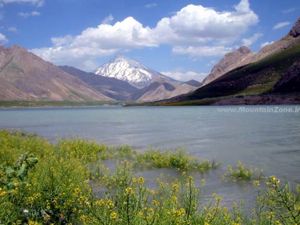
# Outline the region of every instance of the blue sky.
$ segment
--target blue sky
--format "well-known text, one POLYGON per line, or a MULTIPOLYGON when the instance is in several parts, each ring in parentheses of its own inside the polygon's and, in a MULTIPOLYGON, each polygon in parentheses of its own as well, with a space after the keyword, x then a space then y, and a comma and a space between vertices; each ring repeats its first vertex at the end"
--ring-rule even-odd
POLYGON ((83 70, 92 71, 117 54, 121 54, 139 61, 149 67, 178 79, 186 80, 193 78, 200 80, 207 74, 215 63, 226 53, 242 45, 247 45, 254 51, 258 51, 263 45, 277 40, 286 34, 299 16, 300 6, 300 0, 206 0, 102 0, 0 0, 0 43, 7 46, 15 44, 20 45, 30 50, 47 60, 60 65, 65 64, 75 66, 83 70))

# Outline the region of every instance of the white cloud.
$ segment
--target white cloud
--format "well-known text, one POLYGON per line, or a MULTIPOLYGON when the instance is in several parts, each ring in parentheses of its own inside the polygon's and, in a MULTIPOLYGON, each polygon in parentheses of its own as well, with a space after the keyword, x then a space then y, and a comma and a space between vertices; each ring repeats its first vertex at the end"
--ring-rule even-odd
POLYGON ((174 79, 182 81, 188 81, 193 79, 198 81, 202 81, 207 75, 207 73, 204 73, 192 71, 185 71, 177 70, 179 71, 175 71, 161 72, 161 73, 174 79))
POLYGON ((254 34, 250 37, 242 39, 242 45, 245 46, 249 47, 253 44, 260 38, 264 35, 261 33, 256 33, 254 34))
POLYGON ((197 46, 199 47, 191 46, 186 47, 180 46, 175 46, 172 50, 173 53, 180 55, 188 55, 192 57, 209 57, 222 56, 231 51, 232 51, 232 48, 223 46, 197 46))
POLYGON ((201 44, 210 40, 229 43, 238 38, 252 25, 256 24, 258 21, 258 16, 250 9, 248 0, 242 0, 239 4, 235 6, 233 11, 217 11, 212 8, 203 7, 202 5, 196 5, 190 4, 178 11, 174 16, 162 18, 158 23, 154 30, 154 34, 161 42, 179 44, 201 44))
POLYGON ((281 11, 283 12, 281 13, 287 14, 291 13, 297 10, 295 9, 297 8, 289 8, 281 11))
POLYGON ((2 5, 14 3, 28 3, 39 7, 43 5, 44 4, 44 0, 0 0, 0 5, 2 5))
POLYGON ((76 36, 72 36, 68 35, 63 37, 52 38, 53 47, 47 48, 33 49, 32 52, 51 62, 58 64, 62 64, 79 65, 87 69, 96 69, 94 68, 87 68, 87 65, 93 65, 93 63, 97 58, 114 54, 119 51, 136 48, 147 47, 152 47, 157 46, 155 42, 151 40, 150 35, 151 29, 144 26, 133 18, 129 17, 112 25, 106 24, 100 24, 98 27, 85 29, 82 33, 76 36))
POLYGON ((4 44, 8 42, 8 41, 5 35, 1 33, 0 34, 0 44, 4 44))
POLYGON ((31 11, 33 12, 19 12, 18 15, 24 18, 32 17, 39 16, 40 16, 40 12, 36 11, 31 11))
POLYGON ((111 14, 109 15, 102 20, 102 24, 111 24, 113 22, 114 18, 111 14))
POLYGON ((16 27, 8 27, 7 29, 8 31, 13 33, 17 33, 18 31, 16 27))
POLYGON ((156 47, 165 44, 171 46, 173 53, 195 57, 218 56, 222 55, 230 50, 233 43, 239 40, 244 33, 250 26, 255 25, 258 21, 258 17, 250 8, 248 0, 241 0, 239 4, 234 6, 233 11, 220 11, 200 5, 187 5, 181 9, 172 16, 161 18, 153 28, 145 26, 132 17, 128 17, 121 21, 111 24, 113 17, 109 15, 101 24, 95 27, 90 27, 84 30, 80 34, 73 36, 67 35, 65 36, 52 38, 53 45, 47 48, 33 49, 32 51, 46 59, 58 64, 65 64, 71 62, 81 63, 77 66, 83 65, 85 61, 89 61, 88 65, 92 65, 98 57, 114 54, 119 51, 125 51, 137 48, 156 47), (212 47, 209 46, 213 43, 212 47))
POLYGON ((283 21, 285 22, 280 22, 273 26, 273 30, 275 30, 283 28, 290 25, 291 23, 288 21, 283 21))
POLYGON ((145 5, 145 8, 149 8, 148 9, 157 7, 159 5, 157 3, 153 2, 154 3, 149 3, 145 5))
POLYGON ((268 41, 263 43, 262 43, 260 47, 262 48, 266 46, 274 43, 274 41, 270 41, 269 43, 268 41))

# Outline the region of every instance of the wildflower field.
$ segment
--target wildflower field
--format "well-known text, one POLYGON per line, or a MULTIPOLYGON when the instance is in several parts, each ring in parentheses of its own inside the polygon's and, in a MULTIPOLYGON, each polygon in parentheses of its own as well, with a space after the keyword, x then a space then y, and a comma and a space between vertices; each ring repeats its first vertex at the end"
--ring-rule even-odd
POLYGON ((292 188, 275 177, 265 177, 258 171, 247 167, 240 163, 234 167, 230 166, 224 177, 235 182, 245 181, 254 183, 253 187, 258 189, 257 203, 253 210, 246 213, 237 204, 227 208, 222 204, 222 197, 215 194, 213 200, 205 205, 201 204, 201 186, 197 185, 191 173, 205 173, 211 170, 218 169, 218 163, 195 158, 182 151, 173 151, 163 152, 152 150, 140 153, 127 146, 111 147, 80 139, 62 140, 53 144, 38 136, 21 132, 16 132, 1 130, 0 135, 0 224, 85 224, 120 225, 253 225, 300 225, 300 186, 292 188), (137 171, 153 168, 166 168, 180 172, 180 178, 169 181, 158 180, 155 188, 148 187, 145 178, 137 175, 137 171), (117 167, 112 170, 104 166, 107 160, 116 160, 117 167), (92 187, 96 184, 101 187, 101 193, 96 194, 92 187))

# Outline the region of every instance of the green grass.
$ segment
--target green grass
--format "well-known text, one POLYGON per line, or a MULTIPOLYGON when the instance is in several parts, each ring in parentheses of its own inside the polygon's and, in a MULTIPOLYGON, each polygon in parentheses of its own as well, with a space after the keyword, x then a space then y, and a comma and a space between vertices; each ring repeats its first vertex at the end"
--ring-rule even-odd
POLYGON ((146 153, 138 154, 137 157, 137 161, 138 165, 157 168, 172 168, 176 169, 180 171, 193 171, 206 172, 212 169, 216 169, 219 165, 217 163, 213 161, 211 162, 207 160, 201 161, 197 158, 193 157, 189 155, 185 152, 179 150, 174 152, 174 151, 163 152, 159 151, 152 150, 148 151, 144 152, 146 153))
POLYGON ((225 174, 224 173, 224 177, 235 181, 261 181, 264 177, 262 171, 261 171, 256 168, 251 168, 246 166, 241 162, 239 161, 235 167, 233 167, 230 165, 229 165, 225 174))
MULTIPOLYGON (((222 205, 222 197, 212 193, 212 200, 206 204, 202 204, 201 191, 202 186, 196 185, 193 177, 187 175, 189 171, 202 172, 202 161, 193 157, 182 151, 174 152, 160 152, 151 150, 145 153, 139 153, 127 146, 111 147, 80 139, 62 140, 55 144, 50 143, 46 140, 38 136, 21 132, 0 131, 0 224, 73 224, 136 225, 274 225, 282 224, 291 225, 300 224, 300 187, 292 191, 289 186, 281 183, 276 177, 270 177, 265 184, 265 188, 259 187, 257 206, 251 211, 244 213, 244 209, 238 205, 233 205, 227 208, 222 205), (182 175, 177 179, 166 181, 161 179, 157 179, 157 188, 148 188, 146 178, 136 175, 140 168, 168 168, 183 171, 182 175), (105 162, 112 159, 117 161, 117 166, 113 171, 105 167, 105 162), (92 188, 95 184, 101 185, 103 192, 95 195, 92 188)), ((241 170, 244 175, 238 175, 238 177, 250 177, 245 166, 241 170)))

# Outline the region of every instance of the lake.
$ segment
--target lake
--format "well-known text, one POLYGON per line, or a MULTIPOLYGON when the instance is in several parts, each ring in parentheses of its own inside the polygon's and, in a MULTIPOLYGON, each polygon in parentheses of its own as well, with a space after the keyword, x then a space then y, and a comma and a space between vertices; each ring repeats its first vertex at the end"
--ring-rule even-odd
MULTIPOLYGON (((39 134, 53 142, 62 137, 80 137, 95 140, 100 143, 115 145, 127 144, 140 151, 150 148, 165 150, 171 150, 179 148, 184 148, 191 154, 198 157, 217 161, 222 164, 221 168, 205 176, 207 184, 203 191, 203 196, 208 196, 208 193, 215 192, 224 196, 224 201, 229 202, 236 200, 248 200, 254 189, 246 184, 236 184, 224 181, 220 178, 229 164, 236 164, 239 159, 245 164, 262 169, 266 175, 275 175, 284 180, 294 183, 300 183, 300 106, 252 106, 242 107, 238 106, 182 107, 137 107, 102 106, 98 107, 72 108, 0 109, 0 128, 9 129, 19 129, 39 134)), ((149 177, 153 177, 153 172, 148 171, 144 174, 149 177)))

